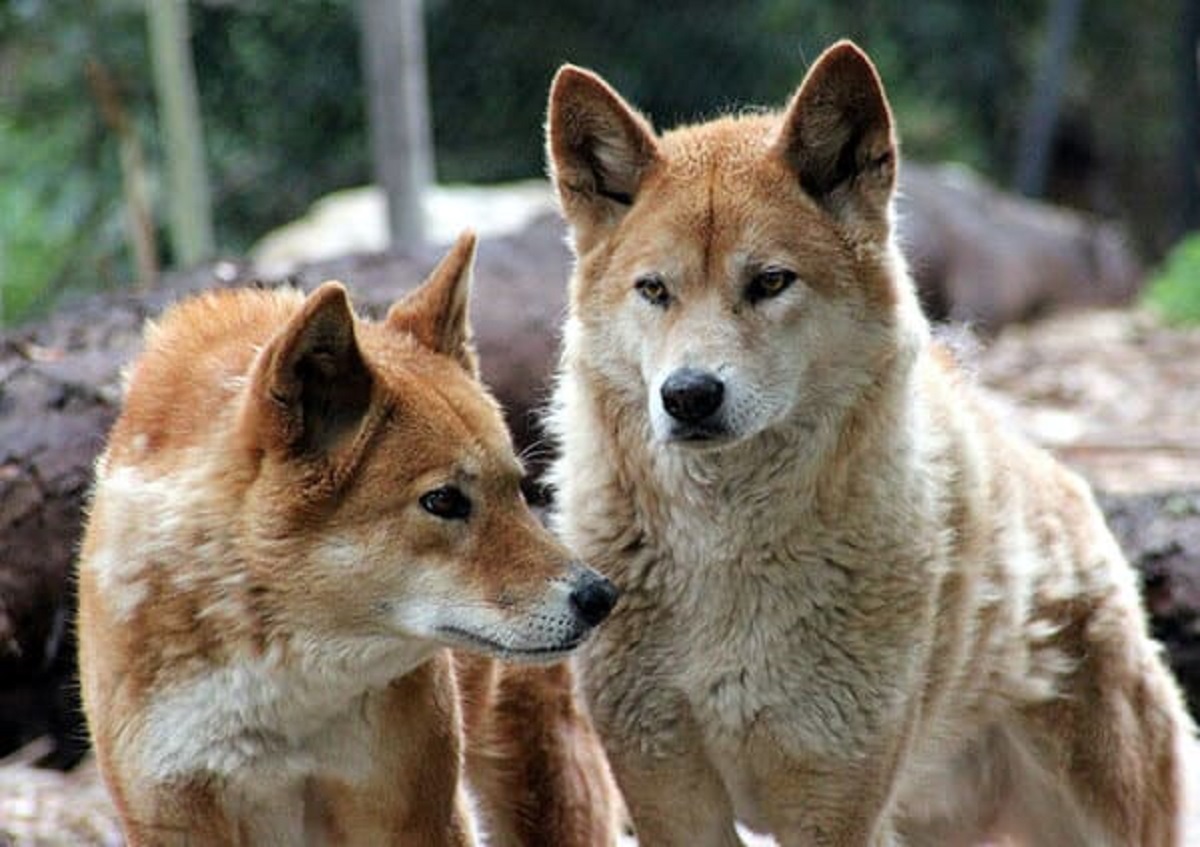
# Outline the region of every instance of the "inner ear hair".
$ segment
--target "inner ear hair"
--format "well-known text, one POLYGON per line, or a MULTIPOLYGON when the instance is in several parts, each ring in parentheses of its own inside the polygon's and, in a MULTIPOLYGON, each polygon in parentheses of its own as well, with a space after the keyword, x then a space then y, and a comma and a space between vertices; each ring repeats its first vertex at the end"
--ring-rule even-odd
POLYGON ((597 75, 581 68, 566 65, 557 72, 551 89, 547 133, 550 162, 554 178, 559 187, 585 199, 600 198, 624 206, 632 204, 644 175, 658 157, 655 134, 649 122, 597 75))
POLYGON ((859 212, 885 205, 893 187, 896 169, 896 146, 891 113, 879 76, 866 54, 849 41, 840 42, 827 50, 816 61, 796 93, 784 117, 777 149, 795 172, 804 190, 832 211, 840 211, 848 200, 859 212))
POLYGON ((600 196, 624 206, 631 206, 633 201, 633 197, 632 193, 615 191, 608 188, 601 179, 596 186, 596 193, 600 196))
POLYGON ((329 281, 310 294, 301 310, 280 333, 264 353, 261 389, 269 399, 268 425, 274 439, 295 455, 328 452, 360 424, 370 405, 373 383, 370 371, 357 343, 354 320, 344 287, 339 283, 329 281))
POLYGON ((301 440, 295 445, 299 452, 310 453, 329 452, 349 434, 357 429, 370 405, 372 381, 367 366, 355 346, 352 350, 332 351, 313 350, 311 355, 296 362, 297 373, 301 386, 300 404, 303 423, 301 440))
POLYGON ((825 199, 836 189, 863 174, 882 171, 894 163, 894 152, 890 145, 881 151, 872 149, 867 137, 871 128, 860 123, 841 126, 830 141, 830 146, 837 148, 832 156, 828 150, 814 151, 815 155, 806 157, 799 167, 801 184, 816 199, 825 199))
POLYGON ((574 146, 580 158, 586 165, 586 174, 591 177, 585 191, 590 190, 599 196, 625 206, 631 206, 636 190, 648 162, 636 141, 614 136, 614 127, 605 125, 596 127, 590 132, 576 139, 574 146))

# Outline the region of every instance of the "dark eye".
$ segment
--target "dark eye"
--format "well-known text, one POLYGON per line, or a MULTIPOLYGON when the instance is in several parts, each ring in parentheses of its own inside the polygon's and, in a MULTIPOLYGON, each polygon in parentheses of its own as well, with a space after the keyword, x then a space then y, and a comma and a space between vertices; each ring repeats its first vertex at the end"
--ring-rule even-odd
POLYGON ((451 520, 464 520, 468 518, 472 510, 471 502, 461 490, 453 486, 445 486, 428 491, 420 497, 419 503, 428 513, 442 519, 451 520))
POLYGON ((746 299, 752 304, 762 300, 774 297, 786 290, 797 278, 797 273, 784 268, 769 268, 758 273, 752 278, 745 291, 746 299))
POLYGON ((634 288, 642 298, 653 305, 665 308, 671 300, 670 294, 662 278, 655 275, 648 275, 637 279, 634 288))

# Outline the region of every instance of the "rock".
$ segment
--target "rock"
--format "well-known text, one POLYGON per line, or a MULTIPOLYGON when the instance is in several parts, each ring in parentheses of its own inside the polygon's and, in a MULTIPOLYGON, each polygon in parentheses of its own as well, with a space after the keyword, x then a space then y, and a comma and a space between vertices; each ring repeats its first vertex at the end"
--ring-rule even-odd
MULTIPOLYGON (((257 271, 267 276, 282 276, 308 264, 354 254, 384 251, 388 244, 385 196, 378 186, 363 186, 338 191, 316 200, 303 217, 268 233, 251 248, 250 257, 257 271)), ((544 178, 493 185, 433 185, 422 196, 426 239, 435 244, 450 244, 467 225, 483 240, 519 232, 533 220, 554 211, 555 203, 549 183, 544 178)))
POLYGON ((989 330, 1066 307, 1125 304, 1141 286, 1142 271, 1126 239, 1116 225, 1002 192, 960 165, 932 167, 907 162, 901 167, 900 230, 926 309, 935 317, 970 323, 989 330))

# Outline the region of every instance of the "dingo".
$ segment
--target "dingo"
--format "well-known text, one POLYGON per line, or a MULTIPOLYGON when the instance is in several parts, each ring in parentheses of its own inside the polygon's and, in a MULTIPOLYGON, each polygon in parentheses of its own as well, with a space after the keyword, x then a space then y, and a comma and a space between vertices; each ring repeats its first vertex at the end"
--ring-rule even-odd
POLYGON ((490 658, 452 657, 446 645, 511 660, 542 662, 564 657, 607 615, 617 595, 609 582, 577 562, 542 529, 521 499, 519 466, 498 408, 478 383, 465 310, 475 238, 465 235, 422 287, 394 306, 381 324, 354 318, 342 285, 327 282, 307 297, 295 291, 239 290, 201 295, 171 310, 147 334, 146 350, 131 370, 125 406, 100 463, 80 564, 80 660, 85 707, 102 771, 132 845, 465 845, 473 840, 459 775, 463 757, 493 843, 600 845, 615 840, 616 797, 609 798, 602 754, 590 727, 571 699, 569 668, 502 668, 490 658))
POLYGON ((547 152, 577 258, 552 424, 563 452, 553 472, 562 538, 623 591, 622 605, 580 655, 583 687, 643 845, 737 845, 735 818, 787 845, 948 845, 1002 833, 1041 847, 1172 847, 1180 843, 1182 744, 1191 730, 1176 687, 1148 636, 1135 580, 1083 482, 1040 451, 999 430, 931 338, 894 236, 892 200, 898 160, 890 111, 876 69, 855 45, 840 42, 819 58, 783 113, 731 116, 659 135, 599 77, 575 67, 561 68, 550 91, 547 152))

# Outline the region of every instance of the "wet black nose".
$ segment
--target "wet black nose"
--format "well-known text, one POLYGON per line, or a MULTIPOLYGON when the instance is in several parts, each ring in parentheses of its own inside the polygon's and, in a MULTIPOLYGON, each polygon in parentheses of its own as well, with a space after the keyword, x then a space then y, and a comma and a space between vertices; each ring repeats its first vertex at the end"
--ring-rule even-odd
POLYGON ((619 592, 613 583, 599 574, 585 576, 579 585, 570 593, 570 600, 580 616, 589 627, 596 626, 606 618, 617 601, 619 592))
POLYGON ((716 412, 722 404, 724 389, 723 382, 710 372, 692 368, 682 368, 671 373, 661 387, 660 392, 664 407, 671 416, 680 422, 693 424, 701 422, 716 412))

